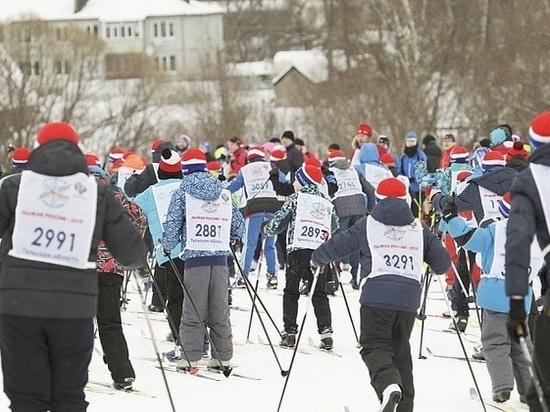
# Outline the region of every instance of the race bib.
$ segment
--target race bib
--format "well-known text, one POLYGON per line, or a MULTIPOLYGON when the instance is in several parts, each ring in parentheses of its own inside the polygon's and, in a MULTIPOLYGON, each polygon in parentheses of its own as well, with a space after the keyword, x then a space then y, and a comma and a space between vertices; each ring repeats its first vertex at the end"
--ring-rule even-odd
POLYGON ((78 173, 68 176, 49 176, 36 173, 32 171, 23 171, 22 173, 15 214, 16 218, 13 234, 13 247, 9 254, 18 258, 82 269, 91 269, 96 267, 96 262, 88 262, 96 218, 97 198, 97 184, 95 179, 82 173, 78 173))
POLYGON ((180 186, 180 182, 175 182, 167 184, 160 186, 152 186, 152 192, 158 216, 159 221, 162 226, 166 220, 169 206, 173 192, 180 186))
POLYGON ((331 172, 332 171, 337 182, 338 188, 333 198, 339 198, 358 194, 362 194, 362 190, 359 178, 357 171, 351 167, 347 169, 330 168, 331 172))
POLYGON ((375 165, 371 164, 364 164, 364 175, 366 180, 376 189, 379 183, 384 179, 393 177, 391 171, 380 166, 375 165))
POLYGON ((501 217, 501 215, 498 209, 498 200, 502 197, 497 194, 481 186, 478 186, 481 203, 484 215, 482 219, 479 223, 480 224, 484 221, 490 219, 497 219, 501 217))
POLYGON ((244 184, 246 189, 247 199, 259 197, 265 198, 266 197, 276 198, 276 194, 273 188, 272 182, 269 179, 269 171, 272 169, 268 162, 255 162, 246 165, 241 168, 241 172, 244 180, 244 184))
POLYGON ((367 219, 367 237, 372 258, 372 266, 369 278, 390 274, 397 275, 417 280, 420 283, 422 271, 423 255, 423 229, 419 220, 415 219, 411 224, 404 226, 396 226, 386 225, 369 216, 367 219))
POLYGON ((333 205, 326 199, 319 196, 303 193, 298 193, 294 232, 292 247, 304 249, 316 249, 325 242, 331 232, 331 222, 333 205))
POLYGON ((219 198, 213 201, 202 200, 186 194, 186 238, 185 250, 216 251, 228 251, 229 249, 232 208, 231 195, 229 191, 224 189, 221 193, 219 198))

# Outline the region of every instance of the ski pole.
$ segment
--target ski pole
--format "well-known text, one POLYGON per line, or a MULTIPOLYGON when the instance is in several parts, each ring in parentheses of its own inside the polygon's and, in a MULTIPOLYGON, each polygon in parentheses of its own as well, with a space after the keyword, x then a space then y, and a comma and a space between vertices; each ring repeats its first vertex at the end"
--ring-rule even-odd
MULTIPOLYGON (((249 340, 251 330, 252 322, 253 317, 255 308, 255 300, 256 300, 259 283, 260 274, 262 265, 263 257, 263 253, 265 241, 265 237, 263 237, 261 243, 261 247, 260 254, 258 262, 256 283, 254 289, 254 295, 252 301, 252 306, 250 316, 247 333, 246 338, 246 343, 251 343, 250 338, 249 340)), ((262 233, 259 234, 262 236, 262 233)))
MULTIPOLYGON (((245 282, 246 289, 248 293, 250 298, 253 302, 253 308, 255 303, 253 297, 252 292, 254 292, 254 298, 260 303, 262 307, 278 334, 281 339, 282 335, 277 326, 277 325, 270 314, 262 300, 259 295, 254 289, 249 279, 243 275, 243 271, 239 261, 236 256, 236 254, 233 247, 231 245, 231 249, 233 256, 241 277, 242 277, 245 282)), ((264 327, 264 331, 267 335, 267 332, 264 327)), ((258 315, 259 317, 259 311, 258 315)))
POLYGON ((353 319, 347 298, 342 284, 341 281, 340 271, 338 266, 335 261, 334 263, 333 261, 333 268, 337 276, 338 281, 339 283, 339 287, 342 292, 342 295, 344 299, 345 304, 355 337, 357 343, 357 347, 360 347, 359 340, 356 328, 353 319))
MULTIPOLYGON (((443 286, 443 282, 438 282, 440 285, 441 291, 447 306, 450 312, 455 329, 466 361, 474 383, 476 389, 479 394, 481 393, 477 380, 474 373, 465 347, 460 333, 458 327, 456 317, 451 309, 451 305, 448 298, 443 286)), ((487 412, 486 406, 481 395, 479 399, 485 412, 487 412)))
MULTIPOLYGON (((278 357, 275 351, 271 340, 259 311, 256 305, 256 302, 252 299, 252 295, 251 290, 253 290, 251 283, 247 278, 243 276, 248 294, 251 299, 261 325, 264 332, 267 338, 270 347, 277 363, 281 374, 284 377, 287 373, 282 367, 278 357)), ((235 259, 237 266, 242 276, 243 272, 232 245, 230 245, 231 250, 235 259)), ((262 305, 266 313, 274 325, 279 335, 281 335, 279 331, 260 298, 257 296, 258 300, 262 305)))
POLYGON ((543 412, 549 412, 549 410, 545 400, 543 391, 535 369, 533 358, 532 358, 524 336, 522 334, 519 338, 520 345, 524 355, 527 361, 530 374, 532 378, 535 389, 537 394, 538 400, 541 406, 543 412))
POLYGON ((477 294, 473 278, 473 263, 470 259, 470 254, 472 253, 472 259, 475 258, 475 254, 469 251, 467 251, 466 254, 466 262, 470 279, 471 287, 474 300, 474 304, 479 325, 480 325, 480 329, 482 329, 483 318, 480 313, 479 307, 477 303, 477 294))
POLYGON ((125 282, 124 287, 122 291, 121 302, 121 311, 125 311, 126 309, 127 304, 129 301, 129 299, 127 299, 127 289, 131 275, 131 271, 125 271, 125 282))
POLYGON ((134 277, 139 295, 142 300, 142 309, 143 309, 147 325, 154 349, 160 368, 163 379, 167 392, 171 406, 173 412, 177 412, 175 406, 165 372, 160 354, 157 345, 154 335, 153 327, 149 316, 149 312, 146 305, 143 301, 143 293, 139 284, 136 273, 134 271, 134 277))
POLYGON ((428 265, 425 272, 423 281, 424 285, 424 296, 423 301, 420 312, 417 316, 417 319, 421 320, 422 324, 421 325, 420 341, 419 348, 419 359, 427 359, 427 356, 422 355, 423 343, 426 315, 427 298, 429 287, 431 283, 432 277, 429 266, 428 265))
POLYGON ((280 398, 277 410, 279 412, 281 407, 286 389, 297 352, 299 344, 301 338, 309 308, 312 302, 313 296, 314 295, 321 269, 319 265, 313 275, 311 291, 308 297, 307 303, 305 311, 296 340, 294 349, 289 367, 286 373, 286 377, 285 381, 280 398))
POLYGON ((169 253, 165 255, 168 259, 171 267, 184 291, 185 297, 189 302, 209 342, 216 358, 225 377, 229 377, 232 371, 232 367, 227 367, 223 365, 220 355, 215 344, 212 339, 210 334, 205 325, 201 319, 200 314, 191 296, 187 287, 183 281, 181 274, 178 269, 169 253))

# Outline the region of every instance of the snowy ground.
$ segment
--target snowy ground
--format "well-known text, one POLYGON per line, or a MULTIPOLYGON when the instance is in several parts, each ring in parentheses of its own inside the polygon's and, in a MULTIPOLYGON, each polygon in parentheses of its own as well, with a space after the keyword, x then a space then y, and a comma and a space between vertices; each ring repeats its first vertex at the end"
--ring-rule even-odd
MULTIPOLYGON (((308 345, 308 337, 318 340, 313 312, 311 307, 299 347, 310 353, 297 353, 280 411, 343 412, 346 405, 351 411, 377 411, 379 403, 370 383, 368 372, 359 355, 350 321, 341 291, 330 300, 333 319, 335 349, 341 357, 331 356, 308 345)), ((176 411, 218 411, 229 412, 276 411, 285 381, 270 347, 258 343, 258 336, 263 334, 259 320, 254 316, 249 344, 246 340, 250 312, 232 309, 231 314, 235 347, 234 372, 261 379, 249 380, 233 376, 215 375, 221 381, 213 381, 183 374, 167 372, 166 376, 176 411)), ((423 352, 427 359, 419 360, 420 321, 416 324, 411 339, 416 390, 415 411, 483 411, 481 404, 470 399, 469 389, 474 386, 466 361, 432 357, 425 351, 426 345, 436 354, 462 356, 462 351, 456 334, 440 332, 448 327, 449 321, 438 316, 446 309, 438 282, 431 284, 427 312, 430 316, 426 319, 423 352)), ((129 291, 130 302, 127 311, 123 313, 124 328, 137 378, 135 388, 147 393, 150 397, 120 392, 100 393, 87 391, 86 396, 92 412, 118 411, 122 410, 156 412, 172 411, 167 391, 160 369, 156 369, 155 351, 141 307, 135 280, 131 281, 129 291)), ((282 305, 282 283, 277 291, 263 289, 265 278, 262 274, 260 281, 260 296, 280 328, 282 305)), ((98 339, 90 367, 90 380, 111 383, 110 375, 101 358, 101 347, 98 339)), ((169 329, 162 314, 150 314, 159 352, 171 350, 173 345, 163 340, 169 329)), ((348 286, 349 274, 343 273, 345 291, 356 327, 359 325, 359 293, 348 286)), ((471 363, 484 397, 491 398, 490 382, 484 363, 471 363)), ((464 343, 470 355, 479 338, 479 328, 473 311, 464 343)), ((234 293, 234 306, 250 309, 251 303, 246 290, 236 289, 234 293)), ((275 351, 283 369, 288 367, 293 352, 276 347, 275 351)), ((265 315, 263 317, 272 340, 278 343, 278 334, 265 315)), ((0 399, 0 410, 7 410, 10 403, 4 394, 0 399)), ((303 316, 307 300, 302 296, 300 303, 299 324, 303 316)), ((519 406, 518 394, 514 390, 510 405, 519 406)), ((251 276, 253 284, 257 277, 251 276)))

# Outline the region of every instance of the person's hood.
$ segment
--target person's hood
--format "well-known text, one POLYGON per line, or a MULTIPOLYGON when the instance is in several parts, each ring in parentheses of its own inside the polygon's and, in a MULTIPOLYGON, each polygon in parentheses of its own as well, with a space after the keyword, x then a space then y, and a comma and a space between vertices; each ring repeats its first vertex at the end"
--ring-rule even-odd
POLYGON ((351 167, 351 164, 348 160, 344 159, 338 159, 340 160, 336 160, 331 167, 336 167, 334 168, 345 170, 351 167))
POLYGON ((32 151, 28 161, 25 166, 25 170, 30 170, 42 174, 52 176, 65 176, 72 175, 79 172, 89 174, 89 170, 84 155, 78 146, 74 143, 64 139, 56 139, 36 148, 32 151))
POLYGON ((410 224, 415 219, 412 213, 411 209, 406 200, 387 197, 378 202, 374 208, 371 215, 374 219, 386 225, 403 226, 410 224))
POLYGON ((175 150, 174 145, 170 142, 164 142, 153 152, 152 157, 152 162, 155 163, 159 163, 161 158, 162 151, 165 149, 175 150))
POLYGON ((550 143, 548 143, 543 145, 534 151, 531 155, 529 159, 530 162, 547 166, 550 166, 550 143))
POLYGON ((480 176, 470 180, 476 183, 480 186, 485 188, 501 196, 510 190, 514 178, 519 175, 519 171, 503 166, 497 166, 485 172, 480 176))
POLYGON ((426 144, 423 150, 426 155, 430 155, 439 156, 442 154, 442 151, 435 141, 430 141, 430 142, 426 144))
POLYGON ((215 200, 219 197, 223 188, 222 183, 208 172, 196 172, 184 176, 181 186, 184 191, 194 197, 202 200, 206 200, 210 201, 215 200))
POLYGON ((359 154, 359 162, 362 164, 371 163, 375 164, 379 164, 379 154, 377 146, 373 143, 364 143, 361 147, 359 154))

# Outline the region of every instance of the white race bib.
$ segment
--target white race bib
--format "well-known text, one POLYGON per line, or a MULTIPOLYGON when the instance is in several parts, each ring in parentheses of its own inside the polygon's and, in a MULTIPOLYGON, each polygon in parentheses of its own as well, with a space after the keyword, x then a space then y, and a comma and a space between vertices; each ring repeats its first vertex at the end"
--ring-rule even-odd
POLYGON ((240 169, 244 180, 244 184, 246 189, 247 199, 258 198, 266 198, 264 197, 276 198, 276 194, 273 188, 272 182, 269 179, 269 172, 271 169, 270 163, 259 161, 245 165, 240 169))
POLYGON ((339 198, 358 194, 362 194, 362 190, 359 178, 357 172, 354 167, 350 167, 346 169, 332 168, 329 169, 332 171, 337 182, 338 188, 333 198, 339 198))
POLYGON ((290 246, 303 249, 316 249, 325 242, 331 232, 331 223, 333 206, 330 201, 322 197, 310 194, 299 192, 297 198, 297 203, 293 242, 290 246))
POLYGON ((364 164, 364 175, 366 180, 376 189, 379 183, 384 179, 393 177, 391 171, 383 167, 372 164, 364 164))
POLYGON ((161 228, 165 221, 166 221, 168 210, 173 192, 180 186, 180 181, 171 183, 159 186, 152 186, 152 193, 161 228))
POLYGON ((410 225, 404 226, 394 226, 386 225, 369 216, 367 219, 367 237, 372 258, 372 265, 371 272, 368 277, 371 278, 387 274, 397 275, 416 280, 420 283, 422 274, 423 252, 423 228, 419 220, 415 219, 410 225))
POLYGON ((186 238, 185 250, 216 251, 228 251, 229 249, 232 208, 231 194, 227 189, 223 189, 218 199, 211 201, 202 200, 186 194, 186 238))
POLYGON ((13 247, 9 254, 18 258, 82 269, 96 268, 96 263, 88 261, 96 219, 97 199, 97 184, 95 178, 90 177, 83 173, 78 173, 68 176, 49 176, 36 173, 32 171, 23 171, 22 173, 15 213, 16 218, 13 234, 13 247))
POLYGON ((498 209, 498 200, 502 197, 497 194, 483 187, 478 185, 479 193, 482 207, 484 215, 480 223, 484 221, 490 219, 500 219, 501 215, 498 209))

